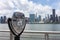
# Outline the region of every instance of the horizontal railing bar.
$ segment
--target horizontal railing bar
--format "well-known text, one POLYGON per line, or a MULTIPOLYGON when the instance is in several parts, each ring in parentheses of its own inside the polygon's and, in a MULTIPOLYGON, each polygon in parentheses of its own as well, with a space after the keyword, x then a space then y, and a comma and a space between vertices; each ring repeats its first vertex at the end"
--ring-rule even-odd
POLYGON ((60 34, 60 31, 35 31, 29 30, 25 30, 24 33, 37 33, 48 34, 60 34))
POLYGON ((11 32, 8 30, 3 30, 1 31, 0 32, 11 32))
MULTIPOLYGON (((36 33, 41 34, 39 33, 46 34, 60 34, 60 31, 38 31, 28 30, 24 30, 23 34, 24 33, 36 33)), ((11 32, 8 30, 2 30, 4 31, 0 31, 1 32, 11 32)))
POLYGON ((0 36, 1 37, 11 37, 9 36, 0 36))

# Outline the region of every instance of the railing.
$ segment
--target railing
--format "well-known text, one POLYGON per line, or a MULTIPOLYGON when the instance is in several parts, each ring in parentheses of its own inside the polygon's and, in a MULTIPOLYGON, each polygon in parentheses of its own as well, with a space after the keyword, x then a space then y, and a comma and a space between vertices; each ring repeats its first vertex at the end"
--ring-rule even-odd
POLYGON ((10 31, 0 31, 0 40, 10 40, 10 31))
MULTIPOLYGON (((29 33, 37 35, 38 34, 39 35, 40 34, 44 34, 45 40, 49 40, 49 34, 54 34, 52 35, 56 34, 60 34, 60 31, 30 31, 32 30, 28 31, 28 30, 23 33, 29 33)), ((56 38, 55 40, 57 40, 56 38)), ((60 36, 59 35, 59 37, 60 37, 60 36)), ((60 39, 59 38, 59 40, 60 40, 60 39)))
MULTIPOLYGON (((25 30, 21 36, 21 38, 31 38, 31 39, 33 38, 33 39, 36 39, 37 40, 36 38, 36 36, 39 36, 37 37, 38 38, 38 40, 60 40, 60 31, 31 31, 31 30, 25 30), (42 36, 44 36, 44 38, 40 38, 40 36, 42 37, 42 36), (54 38, 52 36, 54 36, 54 38), (41 35, 43 35, 41 36, 41 35), (50 36, 51 35, 51 36, 50 36), (57 37, 57 38, 56 38, 57 37)), ((12 36, 11 34, 4 36, 7 33, 7 34, 10 33, 10 31, 0 31, 0 33, 5 33, 4 35, 1 36, 0 34, 0 38, 3 37, 7 38, 8 37, 10 36, 10 39, 7 39, 7 40, 12 40, 13 37, 12 36), (6 33, 5 32, 6 32, 6 33)), ((2 39, 2 40, 5 40, 5 39, 2 39)), ((0 39, 1 40, 1 39, 0 39)))

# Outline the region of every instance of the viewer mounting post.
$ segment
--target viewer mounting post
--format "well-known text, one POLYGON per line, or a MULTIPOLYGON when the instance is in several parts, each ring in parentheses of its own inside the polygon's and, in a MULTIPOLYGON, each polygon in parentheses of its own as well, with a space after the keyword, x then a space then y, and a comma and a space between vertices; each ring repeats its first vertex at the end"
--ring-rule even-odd
POLYGON ((9 28, 13 35, 15 35, 14 40, 20 40, 20 36, 23 32, 25 28, 26 25, 25 16, 23 13, 18 12, 14 12, 14 13, 12 17, 13 18, 8 18, 8 24, 9 28))

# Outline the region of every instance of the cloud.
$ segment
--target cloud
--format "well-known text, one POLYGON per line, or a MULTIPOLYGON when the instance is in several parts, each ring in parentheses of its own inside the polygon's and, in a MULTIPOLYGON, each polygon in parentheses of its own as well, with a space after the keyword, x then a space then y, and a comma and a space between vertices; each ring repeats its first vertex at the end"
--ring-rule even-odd
POLYGON ((56 13, 59 17, 60 15, 60 10, 58 10, 60 9, 56 10, 56 13))
POLYGON ((37 13, 39 15, 43 15, 44 16, 46 14, 50 14, 51 12, 52 7, 48 6, 49 5, 45 5, 34 3, 32 2, 34 1, 22 0, 5 0, 5 2, 0 2, 1 6, 0 4, 1 7, 0 8, 1 9, 0 12, 1 15, 5 15, 6 13, 6 16, 11 16, 11 15, 14 11, 18 10, 22 12, 27 16, 29 16, 30 13, 35 14, 37 13))

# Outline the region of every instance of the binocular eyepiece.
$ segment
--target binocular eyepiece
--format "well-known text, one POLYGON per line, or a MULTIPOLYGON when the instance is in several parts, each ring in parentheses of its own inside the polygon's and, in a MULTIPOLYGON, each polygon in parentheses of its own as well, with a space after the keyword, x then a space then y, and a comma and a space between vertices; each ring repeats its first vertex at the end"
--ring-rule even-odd
POLYGON ((14 18, 25 18, 25 15, 22 13, 18 12, 14 12, 13 17, 14 18))

